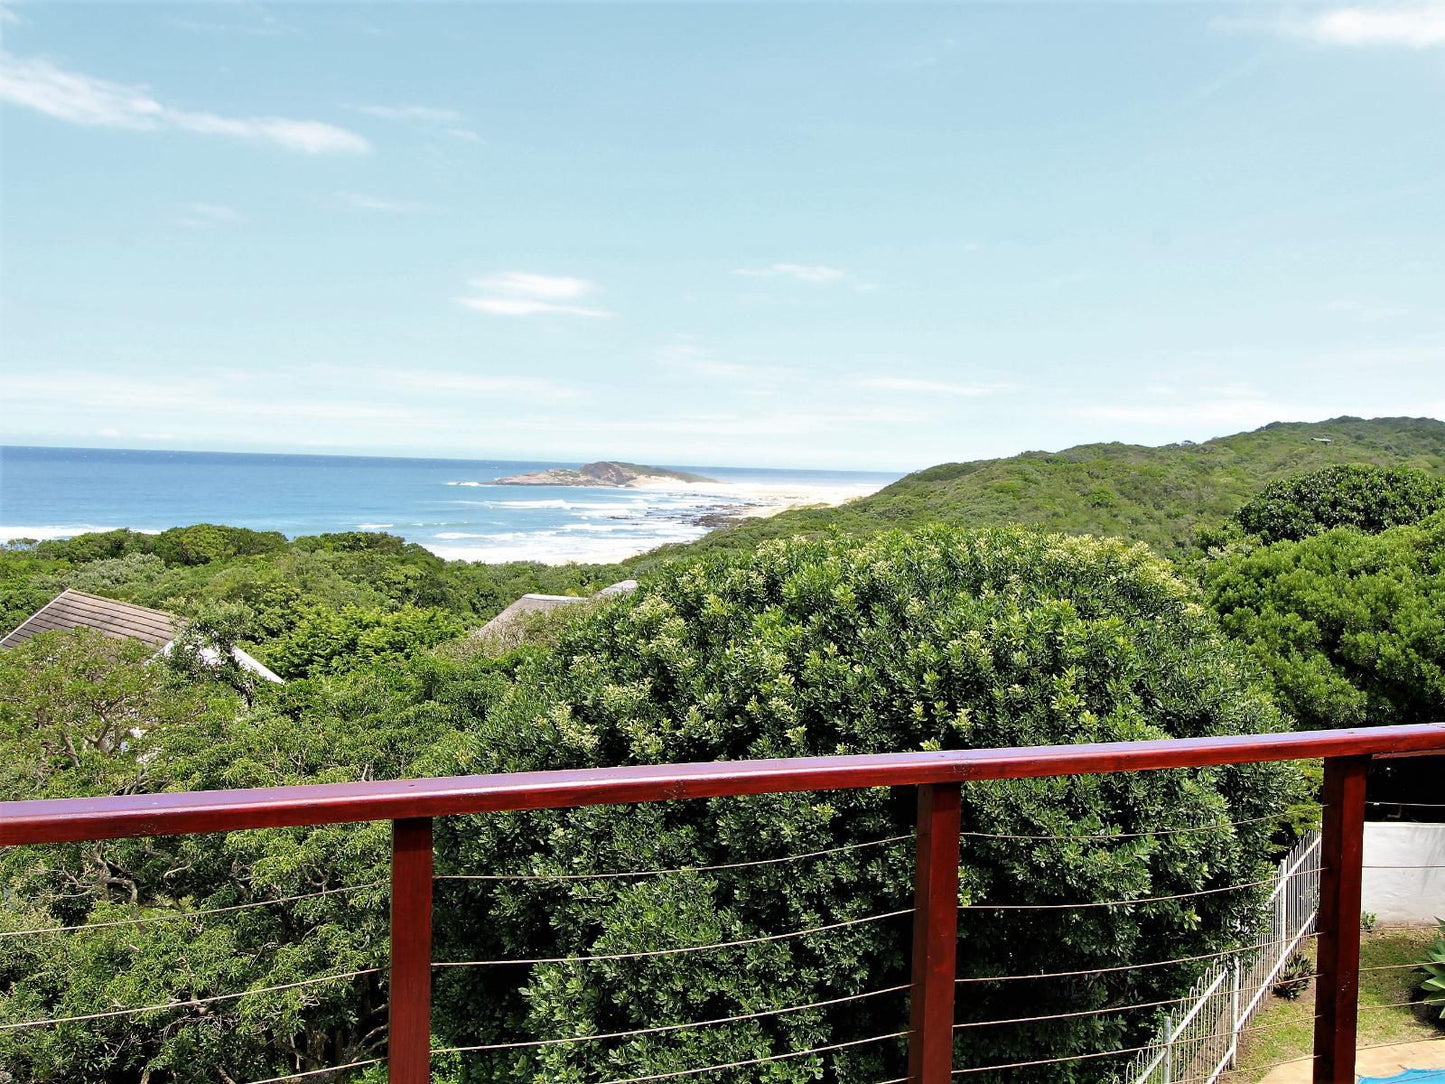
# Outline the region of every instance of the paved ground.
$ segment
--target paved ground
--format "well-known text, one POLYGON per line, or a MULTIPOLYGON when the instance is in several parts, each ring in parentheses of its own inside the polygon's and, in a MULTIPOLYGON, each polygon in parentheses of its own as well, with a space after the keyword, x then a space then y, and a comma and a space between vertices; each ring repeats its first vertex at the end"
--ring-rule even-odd
MULTIPOLYGON (((1357 1071, 1365 1076, 1388 1077, 1408 1068, 1445 1068, 1445 1039, 1432 1039, 1361 1051, 1357 1054, 1357 1071)), ((1261 1079, 1260 1084, 1310 1084, 1312 1059, 1306 1058, 1278 1067, 1261 1079)))

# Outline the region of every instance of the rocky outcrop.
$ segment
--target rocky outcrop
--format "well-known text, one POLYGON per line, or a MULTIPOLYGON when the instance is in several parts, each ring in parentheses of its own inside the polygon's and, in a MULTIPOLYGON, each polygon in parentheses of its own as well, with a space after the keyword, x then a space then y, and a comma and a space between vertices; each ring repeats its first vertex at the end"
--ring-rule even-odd
POLYGON ((598 461, 575 469, 560 468, 497 479, 496 485, 606 487, 621 488, 654 481, 711 482, 715 480, 698 475, 651 466, 624 462, 598 461))

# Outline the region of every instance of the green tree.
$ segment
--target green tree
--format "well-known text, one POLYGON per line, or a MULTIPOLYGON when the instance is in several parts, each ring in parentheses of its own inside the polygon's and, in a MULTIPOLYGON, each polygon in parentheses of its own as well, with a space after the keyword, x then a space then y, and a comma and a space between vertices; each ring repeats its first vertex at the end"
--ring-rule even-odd
POLYGON ((1269 674, 1285 705, 1304 728, 1315 728, 1436 721, 1445 718, 1445 515, 1442 511, 1416 525, 1392 528, 1373 535, 1344 528, 1236 553, 1209 564, 1205 570, 1205 590, 1225 629, 1246 647, 1269 674))
MULTIPOLYGON (((504 691, 491 689, 459 766, 484 771, 1113 740, 1281 730, 1285 723, 1189 590, 1141 546, 1010 529, 971 532, 935 528, 912 536, 765 543, 756 553, 664 569, 638 594, 591 611, 560 631, 554 650, 522 649, 504 691)), ((1127 972, 1116 965, 1205 953, 1252 940, 1260 892, 1238 888, 1148 904, 1018 912, 989 909, 1176 896, 1268 879, 1273 824, 1154 836, 1159 828, 1275 818, 1301 793, 1301 774, 1284 765, 966 785, 960 957, 967 975, 1079 971, 1065 980, 971 984, 959 1010, 967 1021, 1074 1012, 1179 996, 1196 974, 1189 965, 1127 972)), ((910 905, 912 856, 907 844, 860 848, 809 860, 710 872, 696 867, 771 859, 908 833, 914 817, 911 791, 865 790, 455 819, 440 824, 443 870, 534 874, 693 867, 695 872, 631 879, 445 883, 438 888, 438 959, 605 956, 742 939, 885 914, 910 905)), ((907 918, 903 915, 820 934, 684 955, 442 972, 437 1020, 446 1042, 466 1045, 615 1032, 821 1001, 907 982, 907 918)), ((598 1081, 746 1060, 897 1030, 907 1022, 902 998, 892 995, 741 1022, 620 1040, 468 1055, 459 1064, 466 1081, 598 1081)), ((1133 1046, 1148 1034, 1153 1014, 1136 1010, 1027 1026, 979 1027, 958 1032, 958 1065, 1028 1060, 1133 1046)), ((899 1075, 901 1046, 894 1042, 769 1063, 756 1080, 862 1082, 899 1075)), ((1119 1066, 1103 1058, 1010 1073, 1017 1080, 1096 1080, 1119 1066)))
POLYGON ((1271 483, 1237 511, 1235 519, 1246 533, 1258 536, 1266 544, 1284 540, 1295 541, 1339 527, 1351 527, 1366 533, 1376 533, 1397 526, 1415 523, 1445 508, 1445 480, 1421 470, 1346 464, 1271 483))
MULTIPOLYGON (((18 1081, 53 1084, 84 1080, 105 1084, 253 1080, 385 1055, 388 824, 382 823, 125 840, 0 850, 0 932, 39 931, 0 938, 0 1023, 122 1012, 112 1016, 39 1027, 0 1030, 0 1064, 18 1081)), ((426 705, 422 680, 399 670, 296 683, 254 712, 238 712, 234 695, 217 700, 218 686, 179 684, 167 668, 143 665, 127 651, 117 683, 153 683, 167 706, 190 693, 210 708, 165 721, 131 698, 147 725, 122 744, 109 743, 105 769, 73 766, 61 747, 42 793, 50 795, 271 786, 435 774, 439 767, 425 755, 451 728, 446 715, 426 705)), ((7 775, 5 798, 35 796, 29 776, 7 775)), ((75 709, 82 721, 97 712, 75 709)))

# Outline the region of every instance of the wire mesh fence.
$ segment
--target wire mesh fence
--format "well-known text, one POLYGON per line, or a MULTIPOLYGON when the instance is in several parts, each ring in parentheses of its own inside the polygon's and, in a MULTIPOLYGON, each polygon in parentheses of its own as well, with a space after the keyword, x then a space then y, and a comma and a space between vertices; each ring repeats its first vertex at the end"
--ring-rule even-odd
POLYGON ((1305 835, 1280 863, 1277 883, 1267 902, 1268 937, 1262 937, 1260 946, 1214 960, 1198 980, 1184 1004, 1163 1018, 1156 1041, 1141 1051, 1121 1077, 1130 1084, 1173 1084, 1186 1079, 1212 1084, 1236 1059, 1241 1034, 1248 1026, 1274 982, 1301 945, 1313 932, 1318 912, 1320 884, 1320 835, 1313 831, 1305 835))

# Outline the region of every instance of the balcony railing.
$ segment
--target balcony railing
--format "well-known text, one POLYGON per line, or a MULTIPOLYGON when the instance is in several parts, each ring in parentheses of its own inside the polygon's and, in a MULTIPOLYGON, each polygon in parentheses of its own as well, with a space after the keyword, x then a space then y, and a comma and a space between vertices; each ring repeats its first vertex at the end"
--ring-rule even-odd
POLYGON ((425 1084, 431 1077, 433 818, 454 815, 872 787, 917 788, 916 856, 909 1013, 907 1082, 942 1084, 961 1071, 952 1065, 954 1045, 961 788, 974 782, 1324 758, 1324 774, 1313 1074, 1314 1084, 1354 1084, 1366 771, 1372 757, 1445 751, 1445 724, 1103 744, 686 764, 223 791, 0 803, 0 846, 392 820, 388 1070, 391 1084, 425 1084))

